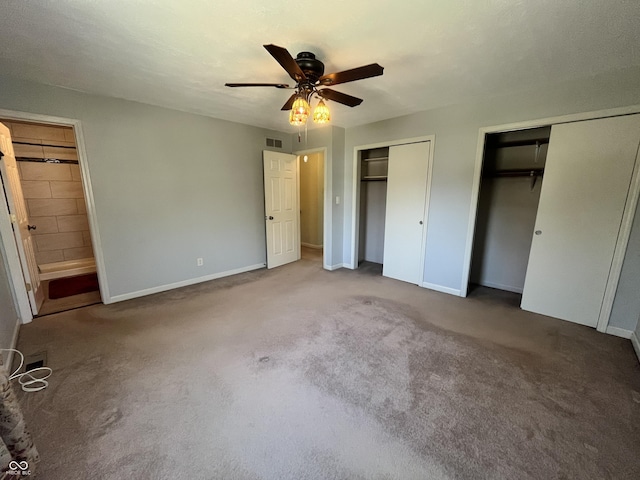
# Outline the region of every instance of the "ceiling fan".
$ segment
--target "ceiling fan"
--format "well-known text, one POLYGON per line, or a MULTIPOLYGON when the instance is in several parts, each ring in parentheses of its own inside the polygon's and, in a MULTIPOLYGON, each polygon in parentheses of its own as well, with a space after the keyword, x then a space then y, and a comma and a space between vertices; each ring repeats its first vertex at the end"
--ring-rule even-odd
POLYGON ((291 87, 287 84, 279 83, 226 83, 225 86, 232 87, 273 87, 281 89, 295 88, 295 92, 282 107, 283 111, 290 110, 289 122, 293 125, 300 126, 305 124, 310 113, 310 101, 313 96, 321 98, 314 112, 313 119, 315 123, 327 123, 330 119, 329 111, 323 100, 331 100, 352 107, 359 105, 364 101, 359 98, 336 91, 326 87, 382 75, 383 67, 375 63, 344 71, 324 75, 324 64, 310 52, 299 52, 295 60, 285 48, 270 44, 263 46, 284 69, 296 83, 296 87, 291 87))

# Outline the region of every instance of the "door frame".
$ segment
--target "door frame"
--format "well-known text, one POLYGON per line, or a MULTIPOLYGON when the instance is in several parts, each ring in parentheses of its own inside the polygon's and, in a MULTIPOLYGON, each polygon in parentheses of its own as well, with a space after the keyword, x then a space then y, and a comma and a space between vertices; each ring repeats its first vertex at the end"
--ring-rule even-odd
MULTIPOLYGON (((546 126, 634 114, 640 113, 640 105, 624 107, 559 116, 479 128, 472 189, 463 268, 462 282, 460 288, 460 297, 467 297, 468 290, 475 232, 482 170, 484 159, 486 136, 489 134, 502 133, 546 126)), ((608 279, 596 329, 601 332, 607 332, 615 295, 618 285, 636 208, 640 194, 640 160, 637 156, 632 176, 619 234, 608 279)))
POLYGON ((425 204, 425 214, 421 258, 422 269, 420 286, 425 287, 424 282, 424 266, 426 255, 426 243, 428 228, 429 211, 432 179, 433 163, 435 147, 435 135, 422 136, 355 146, 353 152, 353 171, 351 225, 351 263, 344 265, 348 268, 353 269, 358 269, 358 258, 360 213, 360 184, 361 152, 365 150, 395 146, 414 143, 430 142, 427 169, 427 180, 425 204))
MULTIPOLYGON (((298 177, 297 181, 298 185, 298 204, 300 204, 300 156, 317 153, 322 153, 324 166, 323 171, 323 190, 324 188, 323 202, 323 268, 327 270, 334 270, 331 264, 332 254, 332 200, 333 196, 332 189, 331 176, 332 170, 328 156, 326 147, 322 147, 313 149, 297 150, 292 153, 298 157, 297 173, 298 177)), ((300 221, 298 221, 298 226, 300 230, 300 221)))
MULTIPOLYGON (((87 214, 101 297, 102 303, 107 303, 110 298, 108 287, 104 258, 98 224, 92 185, 88 163, 82 125, 80 120, 62 117, 0 109, 0 119, 24 121, 50 125, 72 127, 74 132, 78 161, 81 172, 81 179, 87 210, 87 214)), ((17 272, 14 260, 8 265, 11 273, 10 279, 13 285, 14 293, 17 300, 22 323, 29 323, 33 317, 29 311, 28 316, 24 308, 22 297, 27 298, 26 289, 21 271, 17 272)), ((9 257, 13 257, 13 249, 17 250, 16 245, 12 245, 5 234, 7 218, 2 218, 0 222, 0 230, 2 234, 2 246, 9 257)))

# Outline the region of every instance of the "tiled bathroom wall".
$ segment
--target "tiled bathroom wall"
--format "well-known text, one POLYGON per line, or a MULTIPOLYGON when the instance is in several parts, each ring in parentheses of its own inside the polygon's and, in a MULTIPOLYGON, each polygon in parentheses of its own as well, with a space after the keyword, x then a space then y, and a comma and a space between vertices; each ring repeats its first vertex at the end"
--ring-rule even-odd
POLYGON ((22 158, 55 158, 61 160, 77 160, 77 156, 75 147, 73 130, 67 127, 36 125, 26 123, 1 121, 10 128, 25 201, 29 218, 29 224, 37 228, 31 231, 38 265, 93 257, 90 235, 79 165, 68 163, 49 163, 19 160, 22 158))
POLYGON ((86 209, 78 165, 25 162, 18 163, 30 224, 37 227, 32 232, 36 253, 37 264, 42 264, 93 257, 86 209))

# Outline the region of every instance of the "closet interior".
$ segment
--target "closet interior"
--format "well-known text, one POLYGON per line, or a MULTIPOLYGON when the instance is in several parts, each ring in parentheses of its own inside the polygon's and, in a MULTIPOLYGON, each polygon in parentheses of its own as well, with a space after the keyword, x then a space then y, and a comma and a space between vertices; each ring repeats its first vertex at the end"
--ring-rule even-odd
POLYGON ((359 241, 358 264, 364 261, 379 264, 383 264, 387 189, 387 182, 389 151, 389 147, 384 147, 360 151, 360 204, 359 241))
POLYGON ((489 134, 486 139, 473 248, 470 283, 521 294, 523 290, 544 174, 545 164, 551 130, 550 126, 526 130, 489 134))

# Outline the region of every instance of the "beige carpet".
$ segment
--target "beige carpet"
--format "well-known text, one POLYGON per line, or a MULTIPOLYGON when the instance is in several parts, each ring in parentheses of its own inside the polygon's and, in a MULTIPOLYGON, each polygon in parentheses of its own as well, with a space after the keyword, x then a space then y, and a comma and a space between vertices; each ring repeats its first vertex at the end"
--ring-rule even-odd
POLYGON ((227 480, 386 479, 640 479, 640 367, 629 342, 584 327, 525 312, 513 307, 514 297, 479 289, 471 298, 461 299, 381 277, 376 265, 367 265, 357 271, 324 272, 314 256, 271 271, 262 270, 113 305, 98 305, 38 319, 21 329, 19 348, 26 354, 46 350, 54 373, 47 391, 20 396, 41 456, 39 479, 222 479, 227 480))

